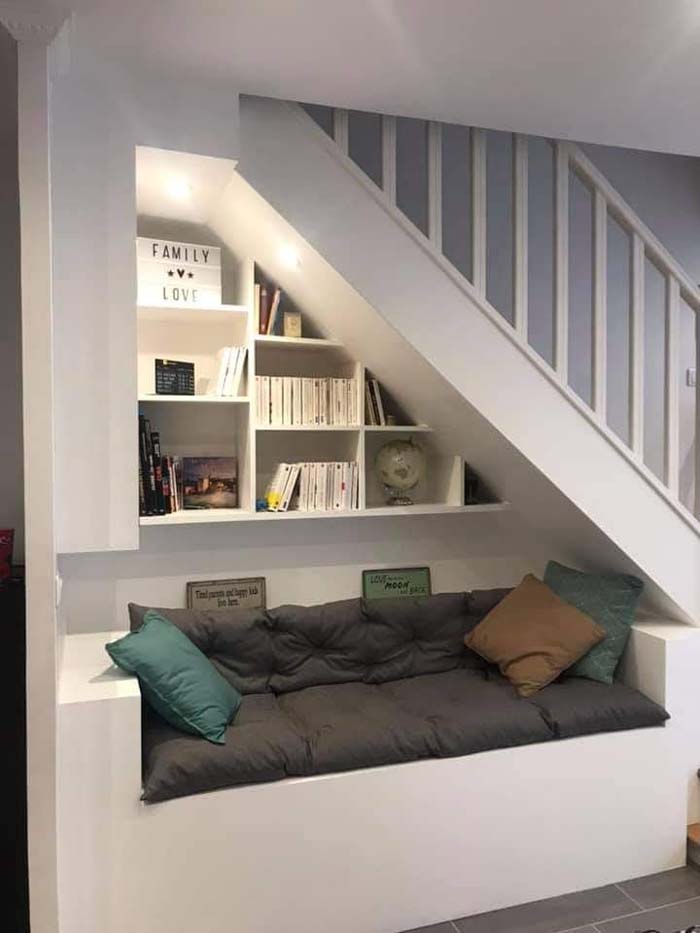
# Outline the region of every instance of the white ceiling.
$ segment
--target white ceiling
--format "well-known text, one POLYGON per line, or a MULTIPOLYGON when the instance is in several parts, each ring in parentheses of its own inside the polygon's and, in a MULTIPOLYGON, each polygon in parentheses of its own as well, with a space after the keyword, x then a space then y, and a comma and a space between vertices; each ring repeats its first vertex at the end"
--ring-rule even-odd
POLYGON ((700 0, 327 0, 72 0, 14 0, 13 6, 24 11, 70 5, 77 12, 76 29, 99 47, 101 55, 135 56, 187 70, 214 72, 245 93, 433 118, 491 127, 700 155, 699 89, 700 85, 700 0))

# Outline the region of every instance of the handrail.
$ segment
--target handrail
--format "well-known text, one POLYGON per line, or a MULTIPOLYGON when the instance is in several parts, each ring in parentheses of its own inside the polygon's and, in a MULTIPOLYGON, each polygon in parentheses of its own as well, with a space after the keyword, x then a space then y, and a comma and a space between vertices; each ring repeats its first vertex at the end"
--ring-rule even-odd
POLYGON ((633 209, 577 145, 568 142, 559 144, 567 150, 570 161, 576 168, 604 197, 609 210, 626 229, 639 235, 644 243, 646 254, 662 272, 670 273, 679 283, 684 300, 696 311, 700 311, 700 290, 697 285, 633 209))

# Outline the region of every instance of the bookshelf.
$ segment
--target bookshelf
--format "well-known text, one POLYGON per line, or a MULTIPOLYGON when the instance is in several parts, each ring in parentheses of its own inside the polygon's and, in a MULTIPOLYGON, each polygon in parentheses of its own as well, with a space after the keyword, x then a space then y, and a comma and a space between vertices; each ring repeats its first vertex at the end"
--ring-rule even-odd
MULTIPOLYGON (((319 336, 287 337, 256 334, 253 305, 255 270, 253 259, 239 262, 236 277, 241 304, 195 307, 138 305, 138 409, 158 428, 162 451, 172 456, 235 456, 238 463, 238 508, 183 510, 169 514, 140 516, 141 526, 283 521, 498 512, 508 508, 508 503, 464 504, 464 460, 450 452, 428 424, 365 425, 365 369, 339 340, 319 336), (360 424, 257 424, 256 376, 309 377, 353 380, 360 424), (310 462, 358 462, 358 508, 353 510, 256 512, 256 501, 262 498, 278 463, 310 462), (418 434, 427 460, 426 476, 411 493, 415 505, 386 506, 384 489, 375 475, 374 460, 379 449, 390 439, 407 439, 418 434), (195 364, 195 396, 156 396, 154 385, 154 358, 189 360, 195 364), (218 369, 217 354, 223 346, 246 346, 247 358, 239 396, 222 398, 214 394, 218 369)), ((404 421, 406 412, 395 412, 404 421)))

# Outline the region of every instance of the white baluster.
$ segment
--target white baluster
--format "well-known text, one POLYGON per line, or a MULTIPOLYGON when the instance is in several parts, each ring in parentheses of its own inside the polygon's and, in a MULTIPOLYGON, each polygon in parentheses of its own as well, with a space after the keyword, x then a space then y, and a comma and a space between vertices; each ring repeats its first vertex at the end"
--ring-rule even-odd
POLYGON ((607 206, 605 198, 600 190, 594 189, 593 244, 593 370, 592 406, 603 422, 607 422, 607 206))
POLYGON ((664 466, 665 482, 671 494, 678 498, 679 486, 679 337, 679 282, 669 273, 666 277, 665 306, 665 407, 664 466))
POLYGON ((555 241, 555 304, 554 337, 554 366, 562 382, 568 384, 568 330, 569 276, 568 262, 569 258, 569 162, 568 151, 565 143, 556 142, 555 149, 554 184, 555 188, 554 197, 555 209, 554 213, 555 241))
POLYGON ((427 146, 428 178, 428 237, 437 251, 442 253, 442 144, 441 125, 431 120, 428 124, 428 142, 427 146))
POLYGON ((520 134, 514 134, 513 185, 513 215, 514 219, 513 266, 514 298, 514 325, 517 332, 526 344, 528 337, 528 158, 527 137, 520 134))
POLYGON ((336 108, 334 111, 333 128, 334 140, 343 152, 347 155, 349 148, 349 115, 347 110, 336 108))
POLYGON ((396 154, 397 150, 396 141, 396 118, 392 116, 382 116, 382 189, 392 204, 396 204, 396 154))
POLYGON ((645 253, 644 242, 639 234, 633 232, 631 241, 630 285, 631 307, 630 363, 629 373, 630 379, 629 401, 630 433, 630 447, 638 457, 643 458, 644 434, 644 323, 645 301, 644 291, 645 279, 645 253))
POLYGON ((471 133, 471 140, 472 156, 471 160, 472 176, 472 282, 476 291, 484 297, 486 293, 486 234, 487 212, 486 171, 486 138, 484 130, 472 128, 471 133))

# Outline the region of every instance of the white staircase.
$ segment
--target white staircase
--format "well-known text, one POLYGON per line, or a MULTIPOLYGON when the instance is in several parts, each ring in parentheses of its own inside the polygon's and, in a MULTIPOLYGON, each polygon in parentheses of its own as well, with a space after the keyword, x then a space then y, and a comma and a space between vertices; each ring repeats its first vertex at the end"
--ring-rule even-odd
POLYGON ((242 154, 238 171, 326 261, 332 265, 459 393, 504 442, 502 458, 495 444, 482 464, 533 529, 555 530, 581 565, 631 565, 646 578, 650 592, 670 601, 666 608, 694 621, 700 619, 700 523, 679 497, 679 360, 681 303, 700 313, 700 293, 691 279, 579 148, 569 143, 554 142, 554 328, 551 366, 528 343, 528 139, 516 135, 513 146, 513 304, 512 323, 487 301, 486 137, 483 131, 471 130, 471 245, 471 281, 442 254, 441 125, 429 123, 427 154, 427 235, 396 207, 396 123, 393 117, 382 117, 381 187, 375 184, 348 157, 347 113, 335 111, 333 140, 297 105, 245 97, 241 103, 242 154), (569 195, 570 173, 575 173, 591 192, 593 206, 592 267, 592 370, 590 406, 569 385, 569 195), (630 238, 629 439, 622 439, 607 424, 607 264, 612 255, 606 246, 609 214, 630 238), (665 304, 663 477, 658 476, 644 463, 644 382, 645 264, 649 261, 665 279, 665 304), (517 468, 512 449, 537 470, 538 477, 517 468))

